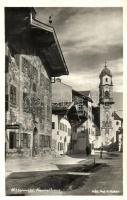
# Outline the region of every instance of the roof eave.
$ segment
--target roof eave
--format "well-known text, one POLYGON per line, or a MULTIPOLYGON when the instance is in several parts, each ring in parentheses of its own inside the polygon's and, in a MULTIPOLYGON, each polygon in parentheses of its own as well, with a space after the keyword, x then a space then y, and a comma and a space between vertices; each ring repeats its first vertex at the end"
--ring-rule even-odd
POLYGON ((38 28, 38 29, 42 29, 51 33, 52 33, 53 38, 55 41, 56 46, 58 51, 63 64, 62 68, 61 66, 61 71, 57 72, 55 72, 55 71, 50 74, 52 77, 57 77, 63 75, 69 75, 69 72, 64 58, 59 42, 57 38, 57 37, 54 27, 50 26, 35 19, 33 19, 32 16, 30 22, 31 26, 34 26, 38 28))

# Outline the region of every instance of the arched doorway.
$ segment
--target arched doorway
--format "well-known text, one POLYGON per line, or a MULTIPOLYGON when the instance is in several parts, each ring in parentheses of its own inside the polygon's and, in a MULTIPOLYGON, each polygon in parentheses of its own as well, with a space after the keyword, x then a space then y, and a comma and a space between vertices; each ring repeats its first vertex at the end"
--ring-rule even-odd
POLYGON ((33 151, 32 155, 35 156, 38 154, 38 130, 36 126, 33 131, 33 151))

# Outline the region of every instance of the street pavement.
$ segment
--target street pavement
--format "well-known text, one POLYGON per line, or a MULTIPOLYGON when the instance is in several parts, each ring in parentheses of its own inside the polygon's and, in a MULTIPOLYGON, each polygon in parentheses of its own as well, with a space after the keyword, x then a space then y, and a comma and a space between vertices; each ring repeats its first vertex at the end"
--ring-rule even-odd
POLYGON ((80 163, 81 161, 83 162, 87 162, 91 161, 92 158, 90 157, 86 157, 82 154, 76 154, 78 155, 73 155, 73 157, 65 155, 66 156, 57 157, 53 157, 49 155, 50 156, 40 157, 36 157, 30 158, 32 157, 25 159, 27 158, 13 159, 8 159, 6 160, 5 169, 5 173, 6 177, 10 175, 11 173, 18 172, 25 172, 42 171, 59 170, 59 167, 65 165, 69 167, 71 165, 80 163))
POLYGON ((123 178, 122 159, 122 154, 112 153, 111 155, 110 153, 103 159, 99 159, 98 158, 97 163, 102 163, 104 164, 103 167, 98 170, 94 173, 92 173, 86 183, 83 184, 83 186, 77 189, 72 191, 64 192, 63 195, 122 195, 123 191, 123 178))
POLYGON ((103 155, 103 159, 100 159, 98 153, 95 154, 95 160, 97 167, 92 169, 94 161, 94 156, 85 157, 84 155, 73 155, 73 157, 68 156, 60 157, 61 158, 50 157, 40 158, 18 159, 12 160, 14 159, 7 160, 6 165, 6 189, 7 195, 12 195, 16 194, 23 195, 122 195, 122 154, 118 153, 106 153, 103 155), (82 170, 83 166, 87 166, 87 170, 82 170), (11 191, 12 188, 20 189, 15 191, 11 191), (22 189, 26 190, 26 191, 21 191, 22 189), (29 189, 29 192, 27 191, 29 189))

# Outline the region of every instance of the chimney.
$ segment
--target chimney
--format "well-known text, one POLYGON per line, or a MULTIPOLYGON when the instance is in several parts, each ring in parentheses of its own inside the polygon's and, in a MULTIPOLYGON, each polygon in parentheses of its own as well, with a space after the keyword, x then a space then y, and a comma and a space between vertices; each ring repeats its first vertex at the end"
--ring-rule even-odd
POLYGON ((59 78, 57 78, 56 81, 57 82, 61 83, 61 79, 59 78))

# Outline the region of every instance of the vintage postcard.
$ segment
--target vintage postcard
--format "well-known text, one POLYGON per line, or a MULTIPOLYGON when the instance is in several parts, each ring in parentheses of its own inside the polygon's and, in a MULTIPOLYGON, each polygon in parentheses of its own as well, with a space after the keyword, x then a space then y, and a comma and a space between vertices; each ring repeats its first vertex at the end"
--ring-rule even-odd
POLYGON ((33 4, 21 6, 8 4, 3 6, 4 20, 4 50, 5 61, 4 65, 5 89, 5 134, 4 138, 5 142, 5 196, 65 196, 80 196, 85 197, 89 196, 118 197, 123 197, 124 183, 123 172, 124 174, 125 165, 123 161, 125 153, 124 146, 124 126, 123 93, 126 89, 122 87, 124 81, 123 52, 124 42, 123 44, 124 5, 120 4, 95 5, 87 4, 84 6, 72 5, 50 5, 46 6, 42 1, 41 5, 33 4))

